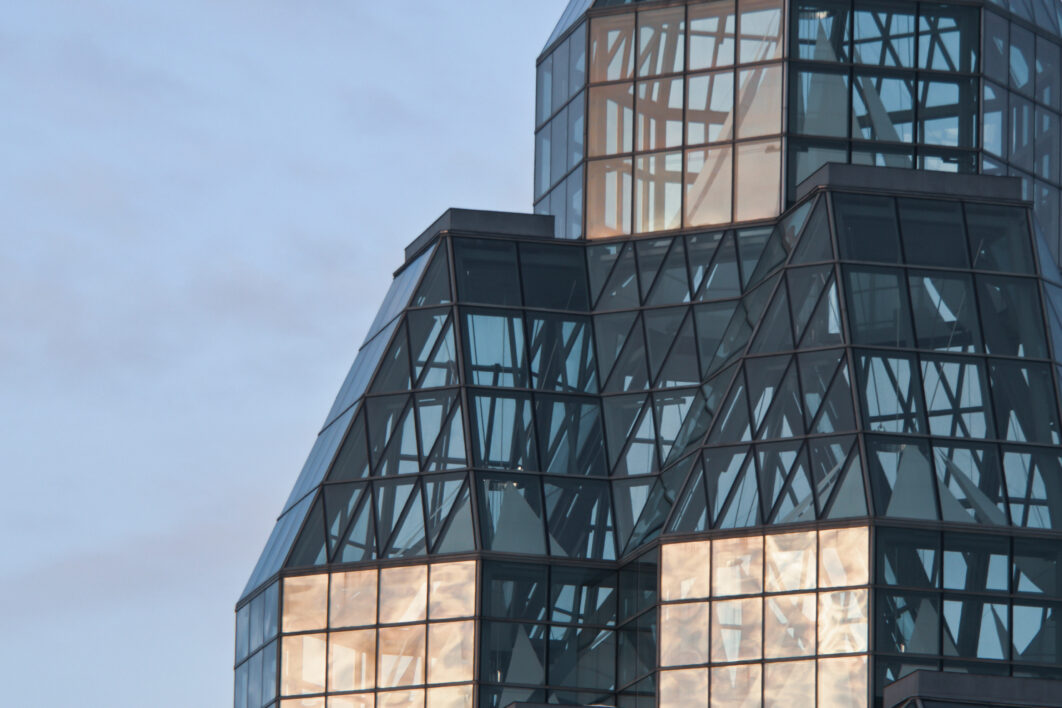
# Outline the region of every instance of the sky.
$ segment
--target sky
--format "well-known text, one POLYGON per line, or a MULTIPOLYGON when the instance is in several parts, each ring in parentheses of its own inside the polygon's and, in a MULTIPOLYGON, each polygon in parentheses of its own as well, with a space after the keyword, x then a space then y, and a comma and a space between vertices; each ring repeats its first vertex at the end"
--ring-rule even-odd
POLYGON ((8 4, 0 31, 0 480, 0 623, 0 672, 6 705, 34 707, 232 706, 233 608, 409 241, 450 206, 530 212, 535 59, 566 0, 35 0, 8 4))

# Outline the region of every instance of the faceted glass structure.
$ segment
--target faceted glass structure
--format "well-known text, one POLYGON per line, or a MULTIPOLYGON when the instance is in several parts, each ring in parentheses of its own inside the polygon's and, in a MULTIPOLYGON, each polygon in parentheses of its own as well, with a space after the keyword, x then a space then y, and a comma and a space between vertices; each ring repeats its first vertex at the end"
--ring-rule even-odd
MULTIPOLYGON (((573 0, 539 62, 535 215, 450 210, 411 244, 236 607, 236 708, 503 707, 516 703, 623 707, 882 706, 886 687, 918 670, 1021 679, 1062 680, 1062 419, 1062 277, 1055 262, 1057 233, 1022 179, 989 175, 987 98, 992 22, 1013 43, 1027 31, 1036 47, 1059 44, 1056 4, 1008 5, 748 0, 622 3, 573 0)), ((1051 104, 1046 73, 1022 100, 1051 104)), ((997 78, 1000 96, 1026 90, 997 78)))

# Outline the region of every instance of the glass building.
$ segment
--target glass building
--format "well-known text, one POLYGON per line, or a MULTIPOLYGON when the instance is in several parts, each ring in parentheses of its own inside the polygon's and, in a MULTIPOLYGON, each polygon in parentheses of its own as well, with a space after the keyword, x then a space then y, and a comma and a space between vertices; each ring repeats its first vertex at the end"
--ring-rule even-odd
POLYGON ((451 210, 412 241, 236 607, 235 708, 497 708, 553 704, 626 708, 1062 706, 1062 294, 1059 223, 1062 3, 1054 0, 931 3, 893 0, 571 0, 538 62, 534 215, 451 210))

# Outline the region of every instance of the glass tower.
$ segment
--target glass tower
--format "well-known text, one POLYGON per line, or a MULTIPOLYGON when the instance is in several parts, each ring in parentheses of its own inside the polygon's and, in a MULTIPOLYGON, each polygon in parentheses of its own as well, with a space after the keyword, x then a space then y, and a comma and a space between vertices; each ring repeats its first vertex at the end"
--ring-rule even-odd
POLYGON ((450 210, 412 242, 236 607, 236 708, 503 708, 513 703, 665 708, 920 706, 923 691, 940 690, 971 705, 1017 705, 992 696, 1062 695, 1062 573, 1062 276, 1059 272, 1059 71, 1061 4, 1055 0, 931 3, 872 0, 660 0, 641 2, 571 0, 538 62, 534 215, 450 210))

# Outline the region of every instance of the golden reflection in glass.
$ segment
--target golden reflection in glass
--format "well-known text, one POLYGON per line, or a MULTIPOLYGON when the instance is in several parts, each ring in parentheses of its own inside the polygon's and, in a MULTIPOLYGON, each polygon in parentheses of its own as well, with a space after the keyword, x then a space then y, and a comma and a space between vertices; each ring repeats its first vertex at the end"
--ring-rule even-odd
POLYGON ((426 565, 411 566, 381 569, 380 576, 379 619, 380 624, 419 621, 426 619, 428 569, 426 565))
POLYGON ((783 0, 742 0, 739 4, 741 34, 739 48, 739 63, 750 63, 782 58, 783 0))
POLYGON ((816 654, 816 615, 817 599, 815 593, 769 596, 765 599, 764 618, 764 655, 768 658, 775 658, 809 656, 816 654))
POLYGON ((415 626, 391 627, 380 628, 378 636, 379 655, 377 660, 378 670, 377 686, 382 687, 393 687, 424 684, 425 645, 425 628, 422 624, 415 626))
POLYGON ((427 691, 427 699, 426 708, 473 708, 473 685, 463 685, 461 686, 429 687, 427 691))
POLYGON ((783 592, 816 588, 816 532, 805 532, 766 535, 765 540, 765 588, 767 592, 783 592))
POLYGON ((377 694, 377 699, 376 708, 424 708, 425 704, 425 690, 419 688, 409 690, 381 692, 377 694))
POLYGON ((753 220, 777 216, 780 209, 781 169, 781 140, 769 140, 736 144, 735 165, 735 221, 753 220))
POLYGON ((634 108, 634 84, 621 84, 594 87, 589 90, 588 107, 588 156, 595 157, 631 152, 633 148, 634 108))
POLYGON ((713 573, 712 590, 713 597, 758 593, 762 591, 763 547, 763 536, 753 536, 718 540, 713 541, 712 556, 712 567, 713 573))
POLYGON ((634 230, 638 233, 674 229, 681 227, 682 207, 683 152, 674 152, 639 156, 635 160, 634 203, 634 230))
POLYGON ((735 58, 735 43, 736 29, 735 2, 731 1, 692 4, 688 8, 689 36, 689 59, 688 66, 691 71, 733 65, 735 58))
POLYGON ((758 597, 745 599, 717 601, 711 602, 711 658, 713 662, 728 662, 758 659, 763 655, 761 646, 763 625, 762 618, 762 599, 758 597))
POLYGON ((793 708, 793 706, 815 706, 815 660, 770 663, 765 665, 764 688, 764 708, 793 708))
POLYGON ((819 587, 839 587, 868 584, 869 580, 869 531, 867 527, 857 527, 844 529, 824 530, 819 532, 819 587))
POLYGON ((282 641, 281 695, 294 695, 323 692, 325 688, 326 664, 326 635, 322 633, 305 635, 285 636, 282 641))
MULTIPOLYGON (((761 666, 757 664, 749 664, 711 668, 711 708, 761 708, 761 666)), ((798 703, 793 707, 805 704, 798 703)))
POLYGON ((663 545, 661 552, 661 588, 662 600, 666 602, 687 599, 699 599, 709 597, 710 541, 693 541, 695 542, 663 545))
POLYGON ((428 625, 428 644, 430 651, 428 662, 428 684, 454 683, 473 680, 474 656, 474 622, 465 621, 437 623, 428 625))
POLYGON ((643 76, 681 72, 685 64, 685 7, 676 7, 638 13, 638 75, 643 76))
POLYGON ((867 589, 826 592, 819 594, 819 654, 854 653, 866 651, 868 643, 868 602, 869 594, 867 589))
POLYGON ((377 569, 333 573, 331 579, 329 616, 329 627, 334 628, 376 625, 377 595, 377 569))
POLYGON ((337 696, 329 696, 327 702, 327 708, 374 708, 375 704, 375 695, 371 693, 337 696))
POLYGON ((705 668, 664 671, 660 673, 658 693, 659 693, 658 708, 694 708, 698 706, 706 706, 708 698, 708 684, 709 670, 705 668))
POLYGON ((729 145, 713 148, 688 150, 686 154, 685 195, 684 218, 686 227, 722 224, 731 221, 732 213, 732 149, 729 145))
POLYGON ((325 708, 325 698, 321 697, 313 698, 301 698, 285 699, 280 701, 280 708, 325 708))
POLYGON ((590 25, 590 82, 609 81, 631 78, 634 70, 634 35, 635 13, 592 18, 590 25))
POLYGON ((332 632, 329 637, 328 658, 329 691, 350 691, 375 688, 376 667, 376 629, 371 629, 332 632))
POLYGON ((738 91, 736 107, 736 132, 738 138, 747 138, 781 133, 782 103, 782 64, 775 64, 742 70, 738 71, 738 91))
POLYGON ((326 628, 328 596, 328 573, 283 578, 283 594, 282 631, 287 632, 310 631, 326 628))
POLYGON ((662 666, 690 665, 708 662, 709 630, 709 604, 704 602, 660 606, 660 661, 662 666))
POLYGON ((637 82, 636 150, 645 151, 681 147, 683 140, 684 80, 679 78, 637 82))
POLYGON ((631 234, 632 168, 632 160, 628 158, 616 159, 594 160, 587 163, 587 211, 586 220, 587 238, 592 239, 631 234))
POLYGON ((430 569, 430 586, 428 615, 430 619, 444 619, 474 616, 475 612, 476 584, 476 565, 475 560, 451 563, 433 564, 430 569))
POLYGON ((868 692, 868 673, 867 656, 856 656, 818 659, 818 708, 849 708, 866 704, 868 692))

